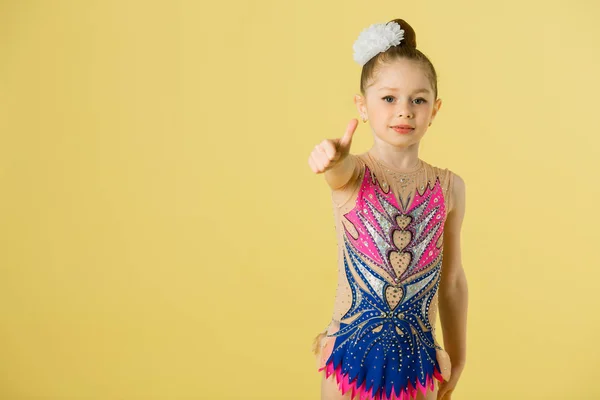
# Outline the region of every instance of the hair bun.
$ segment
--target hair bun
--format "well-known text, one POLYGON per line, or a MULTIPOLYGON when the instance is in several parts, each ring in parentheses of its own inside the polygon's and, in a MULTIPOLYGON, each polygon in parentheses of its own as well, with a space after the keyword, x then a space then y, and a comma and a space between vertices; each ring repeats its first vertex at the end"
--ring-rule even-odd
POLYGON ((404 38, 399 46, 406 46, 410 47, 415 48, 417 47, 416 40, 416 34, 414 30, 405 20, 401 19, 395 19, 388 22, 395 22, 399 24, 400 28, 404 30, 404 38))

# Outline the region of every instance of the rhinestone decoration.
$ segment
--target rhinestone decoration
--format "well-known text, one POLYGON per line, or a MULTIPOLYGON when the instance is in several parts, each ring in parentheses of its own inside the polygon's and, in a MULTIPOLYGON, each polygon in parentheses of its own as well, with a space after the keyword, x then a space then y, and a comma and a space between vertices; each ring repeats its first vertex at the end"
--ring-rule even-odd
POLYGON ((421 161, 417 169, 407 174, 396 172, 378 163, 381 172, 374 171, 375 164, 367 156, 353 207, 348 211, 335 216, 345 223, 339 223, 340 253, 340 290, 346 287, 350 295, 345 303, 350 305, 339 316, 339 330, 329 335, 334 341, 330 353, 326 354, 318 371, 325 371, 327 377, 333 374, 340 388, 358 393, 360 398, 372 400, 394 395, 406 400, 415 399, 419 390, 425 395, 428 390, 434 390, 434 380, 443 381, 437 355, 443 349, 436 343, 435 328, 430 322, 432 314, 437 307, 436 294, 440 284, 443 253, 442 239, 446 214, 445 193, 441 183, 439 170, 421 161))

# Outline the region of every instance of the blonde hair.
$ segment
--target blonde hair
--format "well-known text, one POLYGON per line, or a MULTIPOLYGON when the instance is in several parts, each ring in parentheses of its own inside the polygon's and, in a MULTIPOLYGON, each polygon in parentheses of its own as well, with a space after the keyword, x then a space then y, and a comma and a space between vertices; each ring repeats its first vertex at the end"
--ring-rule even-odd
POLYGON ((404 31, 404 37, 400 44, 396 46, 392 46, 384 52, 379 53, 368 61, 362 68, 360 83, 360 91, 364 97, 366 90, 372 83, 373 78, 376 76, 379 69, 382 65, 401 59, 407 59, 415 61, 422 66, 431 84, 436 100, 438 95, 437 82, 437 74, 433 65, 426 55, 416 48, 416 35, 414 30, 407 22, 402 19, 395 19, 391 21, 398 23, 404 31))

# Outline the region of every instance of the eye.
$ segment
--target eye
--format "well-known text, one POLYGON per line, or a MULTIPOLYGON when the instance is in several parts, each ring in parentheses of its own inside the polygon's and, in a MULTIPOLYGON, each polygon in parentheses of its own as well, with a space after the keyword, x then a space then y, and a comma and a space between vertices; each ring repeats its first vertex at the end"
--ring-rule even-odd
MULTIPOLYGON (((426 99, 422 98, 418 98, 414 100, 416 103, 417 104, 422 104, 427 102, 426 99)), ((387 103, 391 103, 385 100, 389 98, 391 99, 394 99, 394 97, 392 96, 386 96, 381 99, 387 102, 387 103)))

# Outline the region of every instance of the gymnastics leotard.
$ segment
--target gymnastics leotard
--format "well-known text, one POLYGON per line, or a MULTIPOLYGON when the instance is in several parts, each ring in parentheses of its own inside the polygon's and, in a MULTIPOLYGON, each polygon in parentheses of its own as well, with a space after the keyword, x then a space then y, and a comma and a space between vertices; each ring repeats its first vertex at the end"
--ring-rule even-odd
POLYGON ((425 396, 427 389, 434 390, 434 378, 441 382, 450 367, 450 359, 435 337, 438 291, 442 270, 444 225, 449 208, 454 175, 450 170, 436 167, 420 159, 417 165, 409 170, 400 170, 385 163, 369 151, 356 155, 350 155, 355 165, 353 175, 345 186, 331 191, 338 247, 338 279, 333 316, 327 328, 316 337, 313 344, 319 371, 325 371, 327 379, 332 373, 342 394, 351 391, 353 399, 414 399, 419 389, 425 396))

